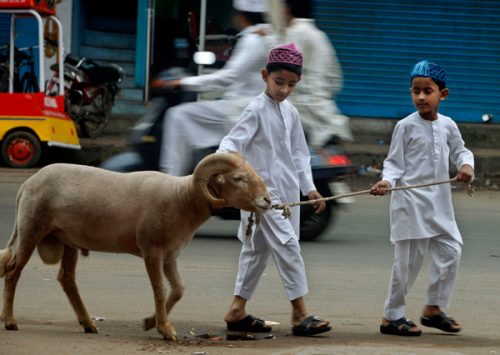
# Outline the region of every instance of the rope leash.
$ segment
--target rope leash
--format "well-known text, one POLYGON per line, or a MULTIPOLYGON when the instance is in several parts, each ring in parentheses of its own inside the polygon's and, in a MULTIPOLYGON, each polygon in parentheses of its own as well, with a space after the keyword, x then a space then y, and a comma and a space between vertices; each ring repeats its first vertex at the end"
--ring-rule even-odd
MULTIPOLYGON (((300 206, 301 205, 314 204, 318 202, 327 201, 349 197, 365 194, 371 193, 371 189, 363 190, 346 194, 336 195, 318 199, 303 201, 291 203, 275 204, 271 206, 271 209, 283 210, 282 214, 285 218, 289 218, 291 215, 290 207, 300 206)), ((456 181, 456 177, 451 179, 440 181, 422 184, 413 185, 397 187, 387 188, 386 191, 390 191, 405 190, 424 187, 449 183, 456 181)), ((474 191, 470 182, 467 187, 467 192, 471 197, 474 191)))
MULTIPOLYGON (((282 214, 285 219, 290 217, 291 215, 290 207, 300 206, 301 205, 314 204, 318 202, 327 201, 371 193, 371 189, 338 195, 335 195, 318 199, 296 202, 291 203, 275 204, 270 207, 272 209, 283 210, 282 214)), ((395 187, 386 189, 387 192, 391 191, 404 190, 431 186, 449 183, 456 181, 456 177, 446 180, 433 182, 429 183, 405 186, 395 187)), ((257 214, 254 220, 254 213, 252 212, 248 218, 248 224, 246 230, 246 238, 249 239, 252 233, 252 228, 255 223, 259 224, 259 215, 257 214)), ((470 182, 467 186, 466 190, 469 196, 473 196, 474 190, 470 182)))

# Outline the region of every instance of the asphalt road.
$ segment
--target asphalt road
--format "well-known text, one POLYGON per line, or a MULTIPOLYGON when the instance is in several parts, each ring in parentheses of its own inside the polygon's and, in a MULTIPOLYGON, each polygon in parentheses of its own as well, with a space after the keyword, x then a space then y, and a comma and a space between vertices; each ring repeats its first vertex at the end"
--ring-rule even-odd
MULTIPOLYGON (((500 192, 478 190, 471 198, 458 188, 454 193, 456 216, 465 241, 463 256, 452 307, 447 311, 464 324, 463 332, 453 336, 425 327, 422 337, 410 338, 381 335, 378 331, 392 260, 392 247, 388 240, 388 197, 359 196, 354 203, 340 210, 335 222, 321 240, 302 244, 311 292, 306 298, 310 311, 332 321, 333 331, 314 338, 293 337, 290 333, 290 308, 274 265, 270 263, 253 300, 249 301, 248 312, 278 323, 274 328, 275 338, 250 341, 225 341, 223 315, 231 299, 240 244, 234 236, 236 223, 211 220, 186 248, 180 258, 180 270, 186 285, 185 295, 172 312, 171 319, 181 339, 176 343, 165 342, 154 330, 146 333, 141 328, 141 320, 153 311, 153 297, 142 260, 128 255, 93 253, 79 261, 77 276, 80 291, 90 314, 98 318, 99 334, 84 334, 77 323, 73 312, 56 279, 57 267, 43 265, 35 252, 21 276, 16 296, 15 310, 20 330, 13 333, 0 328, 0 354, 127 354, 150 353, 187 354, 494 354, 500 353, 499 327, 500 323, 500 192)), ((0 248, 5 247, 13 226, 15 194, 20 184, 32 171, 1 170, 0 175, 0 248)), ((424 268, 408 298, 407 316, 418 321, 425 299, 426 273, 424 268)))

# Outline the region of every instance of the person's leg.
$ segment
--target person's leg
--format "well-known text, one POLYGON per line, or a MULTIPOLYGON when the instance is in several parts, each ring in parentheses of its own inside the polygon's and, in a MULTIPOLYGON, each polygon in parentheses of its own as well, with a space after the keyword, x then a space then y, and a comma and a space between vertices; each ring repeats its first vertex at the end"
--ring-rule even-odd
POLYGON ((412 287, 421 268, 428 242, 428 238, 422 240, 406 240, 395 242, 394 247, 394 261, 386 299, 384 306, 384 316, 382 320, 382 326, 387 328, 393 321, 404 320, 395 325, 398 328, 402 327, 408 330, 408 332, 420 334, 420 330, 413 322, 406 320, 405 309, 405 298, 412 287))
POLYGON ((172 107, 166 111, 163 123, 163 130, 159 163, 160 171, 172 175, 179 171, 183 171, 186 169, 183 158, 188 154, 185 151, 185 146, 182 142, 186 141, 183 133, 184 129, 179 128, 185 117, 183 107, 188 104, 172 107))
POLYGON ((422 312, 422 324, 430 326, 436 325, 435 327, 446 331, 457 332, 461 329, 461 324, 455 320, 447 316, 442 309, 449 307, 455 283, 461 257, 461 244, 450 236, 446 235, 435 237, 431 239, 430 246, 430 251, 432 259, 429 269, 429 285, 427 299, 427 303, 422 312))
POLYGON ((164 172, 171 175, 180 176, 187 175, 192 167, 193 154, 196 147, 205 148, 214 145, 218 145, 226 132, 226 123, 227 119, 225 115, 215 108, 214 102, 196 102, 192 103, 188 103, 173 107, 167 110, 163 125, 163 137, 160 155, 160 171, 164 172))
POLYGON ((239 260, 239 267, 235 287, 233 300, 223 319, 228 323, 233 323, 245 319, 248 315, 245 308, 247 302, 253 295, 260 279, 266 267, 269 255, 269 252, 264 242, 260 231, 256 231, 251 242, 247 242, 243 243, 239 260))
POLYGON ((291 238, 284 244, 269 231, 267 241, 285 289, 285 291, 291 303, 292 309, 291 321, 295 335, 312 335, 321 333, 331 330, 329 326, 330 322, 315 316, 311 316, 306 306, 304 297, 308 292, 307 281, 304 262, 301 253, 299 242, 297 238, 291 238))

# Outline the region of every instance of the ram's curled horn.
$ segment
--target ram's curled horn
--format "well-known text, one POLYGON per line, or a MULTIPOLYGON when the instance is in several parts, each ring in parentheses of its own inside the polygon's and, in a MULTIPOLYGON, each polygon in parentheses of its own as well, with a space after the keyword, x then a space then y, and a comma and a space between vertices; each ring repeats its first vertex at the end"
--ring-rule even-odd
POLYGON ((203 195, 207 200, 210 205, 216 208, 224 206, 225 200, 215 196, 210 192, 208 184, 211 177, 216 174, 225 173, 242 165, 243 159, 239 154, 234 152, 221 152, 217 153, 211 154, 206 157, 198 164, 193 173, 193 179, 194 185, 197 190, 202 192, 203 195))

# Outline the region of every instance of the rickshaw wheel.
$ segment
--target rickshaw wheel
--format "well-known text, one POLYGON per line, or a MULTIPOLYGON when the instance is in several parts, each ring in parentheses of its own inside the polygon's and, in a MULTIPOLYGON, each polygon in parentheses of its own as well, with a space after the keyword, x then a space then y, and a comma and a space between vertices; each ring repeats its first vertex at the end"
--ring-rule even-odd
POLYGON ((2 158, 8 166, 15 168, 29 168, 34 166, 40 161, 42 150, 40 142, 37 137, 28 132, 18 131, 10 134, 4 139, 2 147, 2 158))

